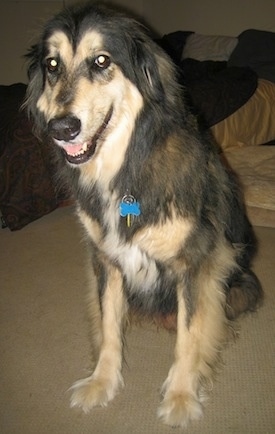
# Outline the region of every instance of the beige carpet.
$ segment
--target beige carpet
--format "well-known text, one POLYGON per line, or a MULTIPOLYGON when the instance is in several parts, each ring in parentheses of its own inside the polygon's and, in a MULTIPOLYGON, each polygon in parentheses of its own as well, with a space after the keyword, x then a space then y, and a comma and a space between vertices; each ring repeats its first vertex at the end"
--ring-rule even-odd
MULTIPOLYGON (((1 271, 0 308, 0 335, 1 343, 0 376, 0 434, 139 434, 159 434, 183 432, 162 425, 155 417, 159 399, 159 389, 166 375, 172 359, 174 338, 165 331, 158 331, 149 326, 135 327, 128 333, 128 344, 126 353, 127 365, 124 369, 126 387, 107 408, 98 408, 86 415, 69 407, 69 388, 76 379, 85 377, 89 368, 90 352, 85 303, 85 251, 78 226, 70 208, 58 210, 17 232, 0 229, 0 267, 1 271)), ((240 338, 229 346, 224 354, 225 365, 216 382, 203 419, 192 424, 186 432, 190 434, 237 433, 271 434, 275 432, 275 229, 257 227, 256 231, 260 241, 260 251, 255 266, 266 292, 265 305, 259 312, 242 320, 240 338)))

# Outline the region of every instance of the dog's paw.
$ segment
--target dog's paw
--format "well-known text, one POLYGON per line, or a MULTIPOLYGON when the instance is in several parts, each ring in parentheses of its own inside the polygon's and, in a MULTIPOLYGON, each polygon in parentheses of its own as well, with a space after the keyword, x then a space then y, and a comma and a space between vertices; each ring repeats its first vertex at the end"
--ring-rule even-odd
POLYGON ((175 427, 179 426, 182 427, 186 427, 191 420, 199 419, 202 416, 203 412, 202 406, 199 400, 198 400, 190 394, 177 392, 170 392, 166 394, 158 410, 158 417, 167 425, 175 427))
POLYGON ((112 400, 118 391, 123 385, 123 380, 120 374, 114 382, 110 381, 110 379, 102 378, 97 378, 93 376, 80 380, 73 384, 71 388, 73 391, 71 398, 71 407, 78 407, 82 409, 87 414, 93 407, 100 406, 106 406, 108 402, 112 400))

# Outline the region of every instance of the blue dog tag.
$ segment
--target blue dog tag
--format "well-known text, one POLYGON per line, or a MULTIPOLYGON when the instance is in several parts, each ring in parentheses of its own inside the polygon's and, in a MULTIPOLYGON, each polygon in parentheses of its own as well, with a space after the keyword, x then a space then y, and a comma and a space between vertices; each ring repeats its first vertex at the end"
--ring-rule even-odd
POLYGON ((130 227, 132 223, 132 216, 139 216, 141 212, 140 209, 140 205, 132 195, 125 195, 122 199, 121 203, 120 204, 120 216, 125 217, 126 217, 127 226, 130 227))

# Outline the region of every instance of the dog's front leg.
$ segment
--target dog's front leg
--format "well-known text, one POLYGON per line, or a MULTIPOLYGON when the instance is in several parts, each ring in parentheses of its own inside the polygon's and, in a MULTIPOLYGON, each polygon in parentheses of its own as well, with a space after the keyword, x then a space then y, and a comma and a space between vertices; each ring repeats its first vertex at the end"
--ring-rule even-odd
POLYGON ((224 313, 224 294, 220 279, 201 273, 200 279, 193 283, 199 290, 194 303, 194 309, 192 314, 188 313, 187 305, 188 301, 184 296, 182 287, 178 289, 177 338, 175 352, 175 360, 170 370, 167 378, 163 386, 164 397, 157 414, 167 425, 186 427, 189 421, 197 419, 202 415, 203 409, 202 405, 207 393, 206 387, 212 388, 213 368, 219 360, 221 347, 225 341, 227 333, 227 324, 224 313))
POLYGON ((120 270, 110 265, 108 266, 107 281, 101 301, 102 319, 102 341, 97 363, 93 374, 87 378, 78 381, 72 386, 73 392, 71 399, 71 407, 81 407, 85 413, 95 406, 106 406, 109 401, 113 399, 121 386, 123 386, 123 379, 121 374, 122 362, 122 325, 123 319, 126 309, 126 303, 124 297, 122 286, 122 278, 120 270))
POLYGON ((187 310, 185 302, 180 290, 178 290, 178 304, 177 327, 177 337, 175 351, 175 361, 171 367, 167 378, 163 385, 164 398, 158 410, 158 415, 164 423, 173 426, 181 426, 185 427, 190 419, 195 419, 201 417, 202 411, 201 404, 198 398, 197 391, 197 381, 194 362, 195 352, 197 352, 197 343, 192 341, 193 338, 187 325, 187 310))

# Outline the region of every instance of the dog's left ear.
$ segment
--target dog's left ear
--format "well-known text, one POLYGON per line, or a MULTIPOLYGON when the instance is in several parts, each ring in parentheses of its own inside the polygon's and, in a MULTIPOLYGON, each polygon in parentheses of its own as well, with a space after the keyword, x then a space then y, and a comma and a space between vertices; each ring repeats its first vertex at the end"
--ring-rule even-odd
POLYGON ((149 98, 155 101, 162 101, 165 95, 163 85, 161 78, 162 58, 157 52, 153 42, 146 42, 137 40, 139 41, 135 41, 136 45, 136 65, 135 72, 138 85, 142 92, 147 94, 149 98))

